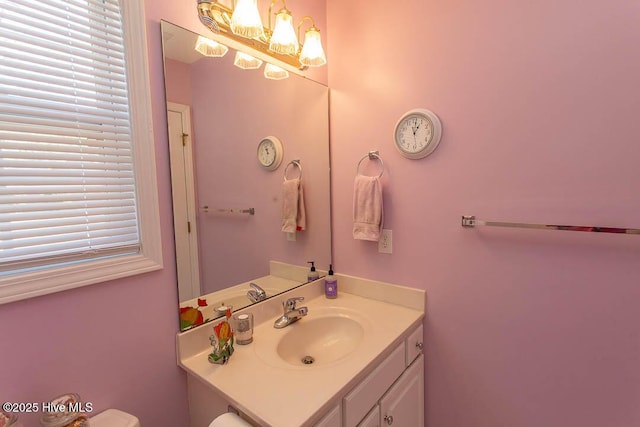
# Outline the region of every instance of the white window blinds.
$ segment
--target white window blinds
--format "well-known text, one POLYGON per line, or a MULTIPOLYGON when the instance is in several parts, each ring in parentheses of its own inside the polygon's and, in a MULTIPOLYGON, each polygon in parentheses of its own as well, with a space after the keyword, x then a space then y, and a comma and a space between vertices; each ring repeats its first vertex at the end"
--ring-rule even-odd
POLYGON ((32 267, 139 251, 140 243, 136 200, 124 46, 119 2, 115 0, 0 0, 0 274, 32 267))

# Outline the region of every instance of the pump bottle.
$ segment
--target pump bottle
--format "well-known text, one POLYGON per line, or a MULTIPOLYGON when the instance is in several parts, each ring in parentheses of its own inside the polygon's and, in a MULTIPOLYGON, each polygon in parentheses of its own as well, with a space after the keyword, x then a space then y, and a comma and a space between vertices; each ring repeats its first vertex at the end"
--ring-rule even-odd
POLYGON ((312 265, 311 266, 309 273, 308 271, 308 275, 307 280, 310 282, 318 279, 319 278, 319 274, 316 270, 314 263, 314 261, 312 261, 306 262, 312 265))
POLYGON ((330 263, 328 274, 325 278, 325 294, 326 298, 333 299, 337 298, 338 288, 337 278, 334 275, 333 269, 330 263))

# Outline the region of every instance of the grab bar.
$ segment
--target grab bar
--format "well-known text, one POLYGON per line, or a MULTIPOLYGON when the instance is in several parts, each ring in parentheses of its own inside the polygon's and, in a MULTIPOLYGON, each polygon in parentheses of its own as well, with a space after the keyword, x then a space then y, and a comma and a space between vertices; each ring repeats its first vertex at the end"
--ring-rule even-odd
POLYGON ((479 220, 474 216, 462 216, 462 221, 461 225, 464 227, 487 226, 518 228, 537 229, 550 230, 571 231, 592 232, 622 234, 640 234, 640 229, 628 228, 593 226, 556 225, 550 224, 517 223, 513 222, 504 222, 479 220))

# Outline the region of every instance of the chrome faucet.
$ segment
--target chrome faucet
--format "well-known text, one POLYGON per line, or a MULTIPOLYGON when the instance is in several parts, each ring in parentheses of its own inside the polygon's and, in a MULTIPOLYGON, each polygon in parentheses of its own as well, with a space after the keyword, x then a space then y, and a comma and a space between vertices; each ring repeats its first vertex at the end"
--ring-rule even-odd
POLYGON ((283 302, 283 308, 284 312, 283 316, 277 319, 274 323, 274 328, 280 329, 285 327, 295 322, 301 318, 307 315, 308 311, 308 307, 301 307, 297 308, 295 304, 299 301, 303 301, 305 297, 293 297, 295 298, 290 298, 283 302))
POLYGON ((267 296, 266 292, 259 286, 256 283, 250 282, 249 286, 253 289, 251 289, 247 292, 247 296, 252 302, 257 303, 257 302, 265 300, 267 296))

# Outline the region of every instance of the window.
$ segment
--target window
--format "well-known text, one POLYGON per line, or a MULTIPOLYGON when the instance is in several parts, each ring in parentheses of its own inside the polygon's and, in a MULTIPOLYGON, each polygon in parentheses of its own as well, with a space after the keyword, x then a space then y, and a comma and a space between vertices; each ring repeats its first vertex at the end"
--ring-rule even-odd
POLYGON ((0 0, 0 303, 31 297, 161 268, 162 260, 151 118, 143 0, 0 0))

